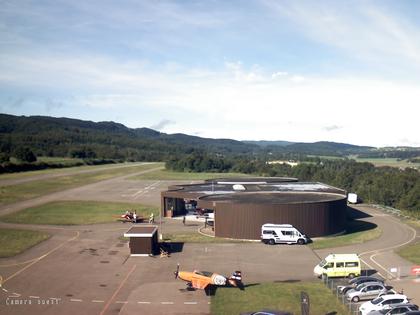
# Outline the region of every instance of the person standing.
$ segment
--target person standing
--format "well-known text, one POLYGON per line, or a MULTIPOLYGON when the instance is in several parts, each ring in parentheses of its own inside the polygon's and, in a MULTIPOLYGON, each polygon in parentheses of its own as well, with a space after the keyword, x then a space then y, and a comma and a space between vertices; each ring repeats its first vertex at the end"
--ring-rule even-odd
POLYGON ((184 214, 183 219, 182 221, 184 226, 185 226, 186 222, 186 217, 184 214))

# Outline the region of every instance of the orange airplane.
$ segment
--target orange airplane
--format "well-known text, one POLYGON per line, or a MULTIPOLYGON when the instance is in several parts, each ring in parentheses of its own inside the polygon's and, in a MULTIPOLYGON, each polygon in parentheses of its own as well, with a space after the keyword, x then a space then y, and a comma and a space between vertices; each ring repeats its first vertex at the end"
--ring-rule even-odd
POLYGON ((218 286, 233 287, 237 287, 243 290, 244 286, 242 282, 242 276, 240 271, 235 271, 232 276, 228 278, 222 275, 206 271, 200 271, 194 270, 193 272, 183 271, 179 271, 179 263, 177 269, 174 273, 175 275, 175 279, 179 278, 187 282, 187 289, 191 290, 198 289, 204 289, 207 295, 211 295, 215 290, 218 286))

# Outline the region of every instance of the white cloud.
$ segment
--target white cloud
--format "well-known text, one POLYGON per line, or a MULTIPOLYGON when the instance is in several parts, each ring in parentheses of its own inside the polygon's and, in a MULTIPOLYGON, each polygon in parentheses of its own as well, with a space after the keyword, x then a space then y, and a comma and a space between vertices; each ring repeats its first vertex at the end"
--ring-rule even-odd
POLYGON ((173 65, 152 68, 142 62, 129 62, 125 63, 107 58, 91 56, 66 57, 53 55, 34 58, 26 58, 17 55, 13 56, 2 54, 7 58, 0 58, 0 82, 38 89, 38 93, 45 93, 44 100, 49 98, 62 107, 76 106, 89 108, 94 111, 109 111, 124 116, 132 127, 152 125, 164 115, 170 116, 178 124, 165 124, 165 132, 199 133, 204 136, 225 138, 306 141, 328 140, 378 146, 395 145, 405 138, 415 144, 420 131, 418 122, 419 112, 420 86, 382 80, 351 78, 326 78, 288 74, 285 80, 272 80, 272 71, 266 71, 257 65, 247 68, 239 62, 227 63, 222 68, 213 70, 185 67, 173 65), (72 102, 62 100, 59 96, 47 94, 54 88, 60 90, 63 95, 74 95, 72 102), (154 112, 149 121, 139 120, 146 109, 154 112), (333 133, 329 132, 325 126, 341 126, 333 133), (199 116, 199 127, 193 120, 199 116), (133 115, 137 111, 139 115, 133 115))
POLYGON ((287 19, 299 28, 300 32, 315 41, 334 47, 339 48, 341 52, 351 57, 356 57, 370 63, 393 62, 409 69, 413 67, 420 68, 420 30, 416 21, 410 21, 406 15, 400 15, 395 8, 389 8, 364 1, 342 2, 335 2, 332 6, 330 2, 316 1, 273 1, 267 0, 263 2, 272 12, 276 12, 279 17, 287 19))

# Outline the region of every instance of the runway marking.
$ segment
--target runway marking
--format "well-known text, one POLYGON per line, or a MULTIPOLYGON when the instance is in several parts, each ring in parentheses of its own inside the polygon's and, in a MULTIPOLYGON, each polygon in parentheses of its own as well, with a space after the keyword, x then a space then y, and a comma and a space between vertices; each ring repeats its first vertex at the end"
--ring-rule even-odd
POLYGON ((41 297, 37 296, 29 296, 29 298, 39 299, 41 297))
POLYGON ((71 302, 83 302, 83 300, 81 299, 70 299, 71 302))
POLYGON ((196 305, 199 303, 197 302, 184 302, 185 305, 196 305))
POLYGON ((175 303, 173 302, 161 302, 161 304, 166 305, 171 305, 175 303))
POLYGON ((145 301, 139 301, 136 303, 141 304, 151 304, 151 302, 145 301))
POLYGON ((33 265, 49 255, 62 247, 67 244, 67 243, 76 239, 80 236, 80 232, 79 231, 75 231, 76 233, 76 235, 68 240, 49 251, 43 255, 37 258, 29 264, 16 272, 10 276, 8 278, 4 279, 3 284, 7 282, 9 280, 13 278, 32 266, 33 265))
POLYGON ((93 300, 90 302, 97 303, 104 303, 104 300, 93 300))
POLYGON ((133 265, 132 269, 130 270, 117 289, 108 301, 107 303, 102 310, 100 314, 101 315, 103 315, 109 307, 113 299, 114 299, 121 289, 131 274, 135 269, 137 265, 133 265))
POLYGON ((126 304, 129 302, 127 301, 117 301, 114 303, 119 304, 126 304))

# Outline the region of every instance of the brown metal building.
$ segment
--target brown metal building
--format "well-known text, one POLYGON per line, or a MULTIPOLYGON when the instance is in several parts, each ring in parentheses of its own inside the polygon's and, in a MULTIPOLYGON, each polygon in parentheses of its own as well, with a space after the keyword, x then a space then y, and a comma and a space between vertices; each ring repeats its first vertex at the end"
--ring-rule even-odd
POLYGON ((130 256, 145 256, 154 255, 158 254, 159 250, 157 226, 134 226, 129 229, 125 234, 124 232, 124 237, 129 237, 130 256))
POLYGON ((162 215, 171 217, 185 214, 185 201, 195 200, 198 207, 214 210, 215 217, 214 226, 215 236, 228 238, 243 239, 259 239, 262 225, 266 223, 281 224, 291 224, 303 233, 310 237, 316 237, 334 234, 345 231, 346 219, 347 200, 345 191, 337 188, 320 183, 299 182, 292 178, 237 178, 235 179, 224 179, 208 180, 201 184, 171 186, 167 191, 161 193, 162 201, 162 215))

